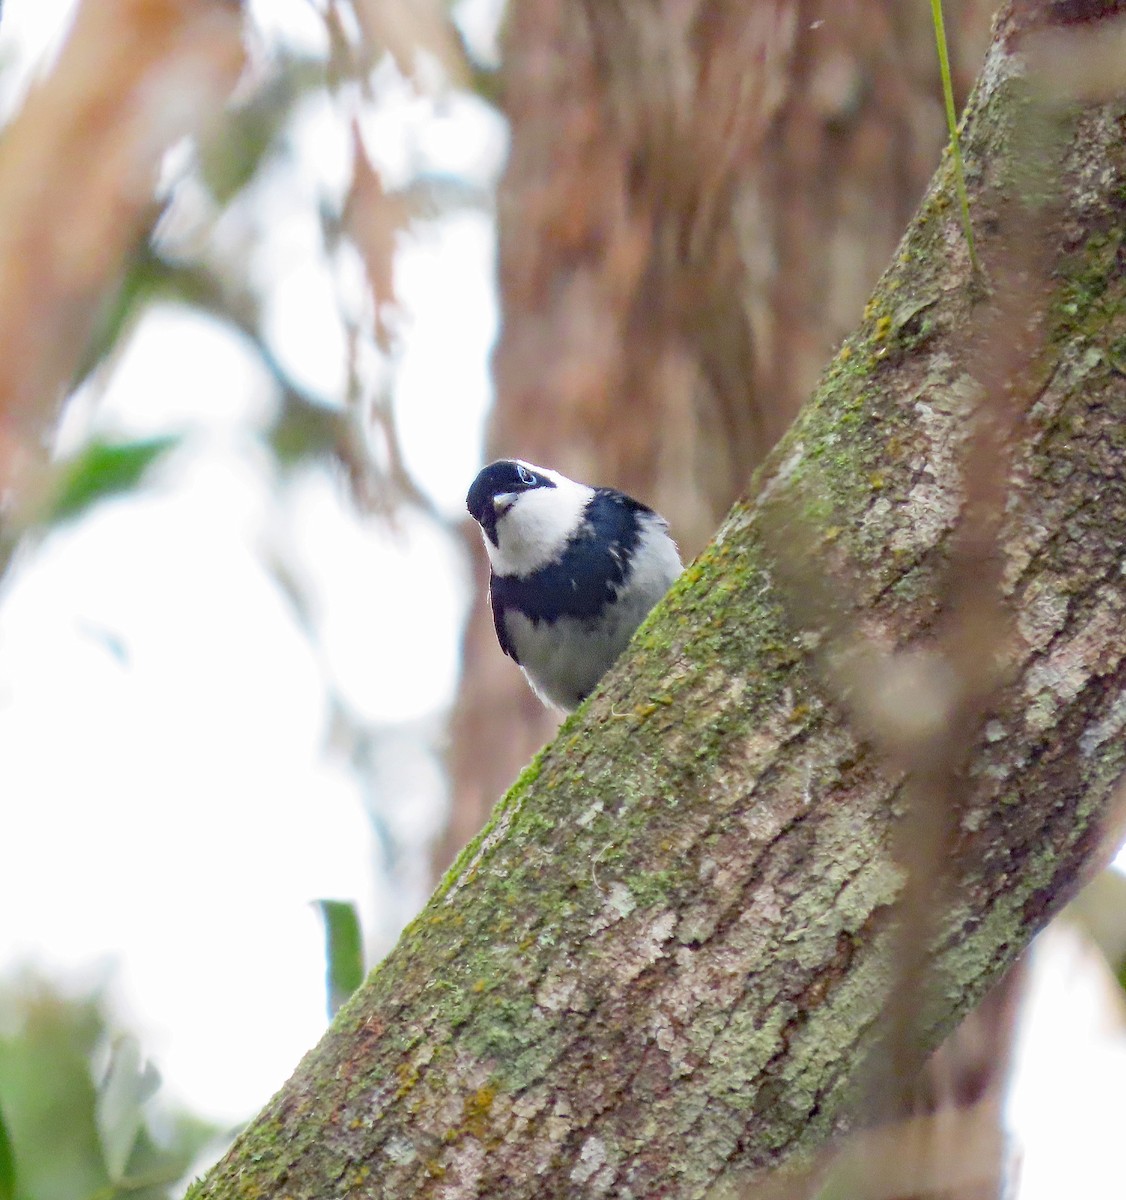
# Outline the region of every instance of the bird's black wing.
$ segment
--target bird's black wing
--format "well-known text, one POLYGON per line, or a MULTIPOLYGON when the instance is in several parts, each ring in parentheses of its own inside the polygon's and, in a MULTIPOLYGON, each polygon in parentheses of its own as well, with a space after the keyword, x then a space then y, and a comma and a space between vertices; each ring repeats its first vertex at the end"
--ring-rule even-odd
POLYGON ((653 517, 663 528, 668 528, 668 521, 648 505, 616 489, 603 487, 595 489, 597 494, 607 498, 619 511, 631 513, 641 516, 653 517))
POLYGON ((647 505, 631 496, 617 489, 608 487, 598 487, 594 490, 598 496, 603 497, 624 509, 640 513, 654 513, 653 509, 647 505))
POLYGON ((495 585, 496 581, 495 575, 490 581, 489 595, 496 635, 503 652, 519 665, 519 659, 512 643, 507 634, 504 613, 504 608, 501 602, 495 585))

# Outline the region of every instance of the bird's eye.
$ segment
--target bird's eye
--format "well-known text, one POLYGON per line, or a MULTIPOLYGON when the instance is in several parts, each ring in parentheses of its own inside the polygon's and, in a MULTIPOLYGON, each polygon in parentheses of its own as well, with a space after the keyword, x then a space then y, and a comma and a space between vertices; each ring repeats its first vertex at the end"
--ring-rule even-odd
POLYGON ((536 476, 523 465, 517 465, 517 474, 521 483, 527 486, 533 485, 536 481, 536 476))

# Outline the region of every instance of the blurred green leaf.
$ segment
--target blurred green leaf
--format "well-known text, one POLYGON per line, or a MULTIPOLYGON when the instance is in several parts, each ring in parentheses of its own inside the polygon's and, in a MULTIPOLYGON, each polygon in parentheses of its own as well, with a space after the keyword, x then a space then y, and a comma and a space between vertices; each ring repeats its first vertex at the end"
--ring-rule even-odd
POLYGON ((145 247, 130 257, 123 277, 115 291, 104 299, 98 310, 96 323, 75 372, 72 387, 77 387, 105 360, 118 344, 133 317, 162 287, 164 273, 160 261, 145 247))
POLYGON ((19 1191, 0 1165, 0 1200, 121 1200, 170 1200, 182 1192, 179 1182, 204 1147, 216 1140, 217 1127, 196 1117, 160 1105, 160 1139, 135 1118, 154 1086, 155 1072, 144 1067, 134 1038, 120 1038, 110 1052, 100 1088, 95 1086, 93 1062, 105 1054, 111 1026, 99 995, 78 999, 60 996, 47 983, 32 977, 18 985, 0 983, 0 1090, 9 1160, 18 1163, 19 1191))
POLYGON ((253 180, 270 157, 285 149, 285 133, 296 106, 306 95, 323 87, 325 77, 323 65, 314 59, 280 59, 272 76, 242 103, 232 108, 219 136, 206 139, 198 146, 198 164, 203 181, 217 203, 226 205, 253 180))
POLYGON ((330 1018, 360 985, 364 976, 364 966, 361 927, 355 906, 352 902, 322 899, 314 902, 324 923, 326 942, 326 980, 328 996, 328 1009, 330 1018))
POLYGON ((41 523, 51 525, 74 519, 99 501, 135 488, 147 470, 158 460, 179 444, 180 437, 166 436, 123 443, 114 443, 97 440, 86 445, 74 458, 59 464, 56 486, 46 505, 46 513, 40 516, 41 523))
POLYGON ((6 1032, 0 1038, 0 1089, 7 1131, 19 1170, 19 1196, 43 1200, 84 1200, 108 1183, 94 1121, 95 1092, 89 1069, 89 1056, 94 1053, 104 1028, 97 1004, 89 1000, 67 1000, 40 987, 0 992, 0 1027, 6 1032))
POLYGON ((218 135, 202 140, 197 149, 200 175, 215 201, 225 206, 261 173, 274 157, 291 152, 289 132, 296 112, 309 96, 323 94, 328 80, 326 65, 319 57, 276 52, 267 78, 259 84, 253 93, 230 109, 218 135))
POLYGON ((106 1075, 98 1091, 95 1116, 108 1174, 114 1182, 122 1181, 144 1120, 143 1105, 158 1090, 160 1078, 152 1064, 142 1062, 139 1044, 132 1035, 115 1038, 106 1075))
POLYGON ((2 1110, 0 1110, 0 1200, 14 1200, 16 1176, 14 1154, 5 1123, 2 1110))

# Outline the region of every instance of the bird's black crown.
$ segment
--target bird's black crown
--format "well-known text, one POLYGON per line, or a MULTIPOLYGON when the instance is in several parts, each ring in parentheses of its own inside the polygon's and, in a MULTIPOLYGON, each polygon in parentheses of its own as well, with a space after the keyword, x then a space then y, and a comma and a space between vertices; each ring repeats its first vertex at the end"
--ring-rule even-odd
POLYGON ((524 463, 514 460, 498 460, 483 468, 476 477, 467 494, 466 503, 469 513, 482 527, 495 546, 497 542, 496 525, 498 515, 493 502, 496 496, 510 493, 517 494, 539 488, 553 488, 557 485, 553 480, 524 463))

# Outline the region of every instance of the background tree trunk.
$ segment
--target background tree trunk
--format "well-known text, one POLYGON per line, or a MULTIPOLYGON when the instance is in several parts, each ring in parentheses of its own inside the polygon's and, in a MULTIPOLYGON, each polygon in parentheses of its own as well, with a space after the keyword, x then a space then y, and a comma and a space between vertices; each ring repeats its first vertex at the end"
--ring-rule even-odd
MULTIPOLYGON (((672 22, 660 6, 523 0, 513 8, 505 55, 505 104, 514 148, 500 194, 501 280, 506 325, 497 356, 498 391, 488 439, 489 457, 520 456, 591 482, 612 484, 648 501, 669 517, 686 560, 696 556, 811 389, 823 366, 853 325, 919 200, 947 138, 929 8, 890 0, 771 0, 751 5, 715 0, 700 5, 697 26, 672 22)), ((478 830, 519 769, 559 724, 497 647, 488 605, 476 603, 465 634, 462 682, 452 724, 450 819, 434 858, 441 871, 478 830)), ((993 0, 949 0, 945 6, 960 104, 986 48, 993 0)), ((483 597, 488 569, 475 526, 466 528, 483 597)))
MULTIPOLYGON (((846 1124, 860 1087, 857 1068, 896 1002, 898 897, 913 885, 892 845, 926 779, 876 749, 912 738, 946 748, 949 728, 972 731, 972 756, 928 765, 957 786, 934 878, 943 885, 921 960, 926 967, 897 1066, 916 1069, 1071 895, 1104 854, 1126 756, 1126 653, 1123 649, 1126 385, 1120 354, 1126 332, 1126 103, 1072 112, 1064 128, 1028 125, 1029 93, 1020 77, 1030 34, 1056 11, 1036 5, 1007 12, 966 122, 967 177, 988 290, 972 275, 947 163, 850 339, 742 502, 594 697, 523 776, 425 909, 283 1089, 193 1196, 443 1196, 705 1196, 722 1177, 795 1163, 846 1124), (954 579, 972 606, 996 583, 1016 618, 1014 633, 965 645, 999 681, 966 708, 950 700, 950 560, 964 559, 975 497, 1003 499, 996 543, 970 546, 988 571, 954 579), (1005 411, 1019 417, 1021 436, 986 472, 964 470, 962 449, 983 402, 979 374, 999 406, 980 424, 991 437, 1005 411), (1018 198, 1058 190, 1059 205, 1025 210, 1018 198), (850 644, 872 669, 847 675, 850 644), (794 582, 832 598, 821 607, 794 582), (1036 253, 1013 259, 1023 235, 1036 253)), ((674 321, 656 325, 675 346, 653 345, 652 362, 679 362, 674 321)))

